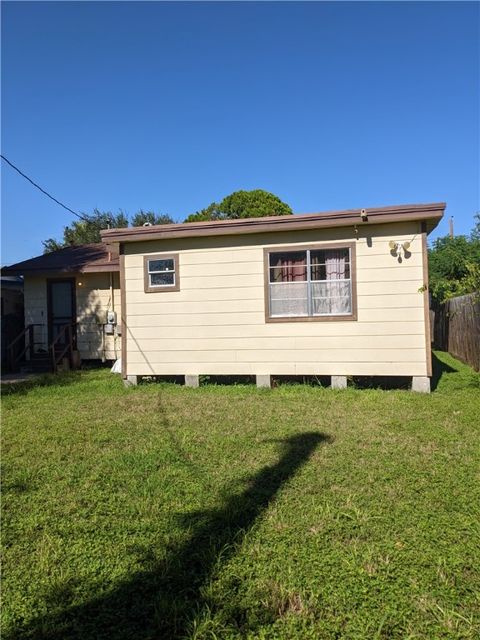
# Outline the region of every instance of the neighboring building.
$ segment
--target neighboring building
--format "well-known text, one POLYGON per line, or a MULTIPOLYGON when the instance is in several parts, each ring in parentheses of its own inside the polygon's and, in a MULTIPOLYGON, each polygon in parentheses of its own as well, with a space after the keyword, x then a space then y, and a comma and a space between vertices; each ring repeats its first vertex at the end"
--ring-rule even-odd
MULTIPOLYGON (((24 308, 23 301, 23 279, 18 276, 4 276, 2 275, 0 279, 1 293, 1 365, 2 371, 8 370, 8 345, 11 344, 23 329, 24 308)), ((16 353, 21 351, 19 344, 16 353)))
MULTIPOLYGON (((2 268, 2 275, 23 275, 24 282, 25 327, 33 326, 33 355, 49 354, 53 342, 59 351, 65 346, 66 336, 64 329, 67 325, 71 326, 74 349, 82 360, 115 360, 119 354, 119 339, 120 325, 115 322, 115 317, 107 317, 108 312, 116 312, 120 310, 119 267, 118 256, 110 252, 103 243, 69 247, 6 267, 2 268)), ((29 340, 30 333, 26 331, 25 340, 29 340)), ((27 358, 31 352, 27 350, 27 358)))
POLYGON ((441 203, 301 215, 104 230, 101 239, 120 253, 120 277, 122 292, 122 373, 127 382, 134 383, 142 376, 185 375, 187 384, 198 385, 198 375, 256 375, 258 384, 269 386, 271 375, 330 375, 334 386, 346 386, 346 376, 413 376, 413 389, 427 391, 431 374, 431 350, 428 302, 427 234, 439 223, 446 205, 441 203))
POLYGON ((23 279, 18 276, 7 276, 2 275, 0 279, 1 293, 1 314, 2 318, 5 316, 23 314, 23 279))

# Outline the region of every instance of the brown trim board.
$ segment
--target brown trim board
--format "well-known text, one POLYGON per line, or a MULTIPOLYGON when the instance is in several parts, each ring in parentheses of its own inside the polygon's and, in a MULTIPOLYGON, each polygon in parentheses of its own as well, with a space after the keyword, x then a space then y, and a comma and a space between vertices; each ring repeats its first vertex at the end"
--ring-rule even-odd
POLYGON ((421 222, 422 246, 422 259, 423 281, 424 318, 425 328, 426 361, 427 371, 427 376, 432 377, 432 359, 431 336, 430 309, 429 298, 430 298, 429 287, 428 260, 427 231, 426 222, 421 222))
POLYGON ((426 221, 431 231, 443 216, 446 203, 432 203, 421 205, 404 205, 393 207, 374 208, 363 210, 350 210, 300 215, 278 216, 221 221, 214 221, 161 225, 154 225, 150 227, 143 227, 103 230, 101 234, 103 242, 132 242, 187 237, 234 235, 279 231, 285 231, 352 226, 364 227, 374 224, 408 221, 426 221))
POLYGON ((119 271, 118 263, 110 266, 90 268, 74 269, 67 268, 61 269, 54 269, 48 270, 44 269, 34 270, 33 269, 25 270, 20 268, 18 269, 6 267, 2 269, 2 275, 22 275, 28 277, 48 277, 53 278, 57 277, 60 278, 68 276, 101 273, 108 273, 110 272, 115 273, 119 271))
POLYGON ((180 289, 179 255, 178 253, 166 253, 164 254, 145 255, 143 260, 144 280, 144 293, 157 293, 179 291, 180 289), (162 259, 173 259, 174 263, 175 283, 174 285, 170 285, 155 287, 151 287, 149 279, 148 262, 152 260, 160 260, 162 259))
POLYGON ((276 247, 264 247, 264 299, 265 323, 315 322, 341 322, 356 321, 358 317, 357 307, 356 258, 356 246, 354 242, 341 242, 337 243, 321 243, 309 245, 291 245, 276 247), (338 249, 341 248, 349 248, 351 253, 350 271, 352 290, 352 313, 348 315, 328 316, 316 316, 270 317, 269 290, 269 254, 285 251, 301 251, 323 249, 338 249))
POLYGON ((121 245, 120 243, 119 252, 120 282, 121 313, 121 373, 123 378, 125 379, 127 375, 127 338, 126 305, 125 271, 125 257, 122 243, 121 245))

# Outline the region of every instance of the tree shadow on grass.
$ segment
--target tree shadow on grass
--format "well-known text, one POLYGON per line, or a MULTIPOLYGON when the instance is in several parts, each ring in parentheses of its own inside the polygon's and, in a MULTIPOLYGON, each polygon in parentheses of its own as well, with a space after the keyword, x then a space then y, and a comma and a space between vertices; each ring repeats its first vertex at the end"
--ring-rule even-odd
POLYGON ((202 587, 207 584, 220 563, 225 563, 234 555, 246 533, 266 510, 283 485, 306 463, 320 444, 332 441, 329 436, 316 432, 306 432, 277 441, 281 446, 280 457, 276 463, 263 468, 249 479, 245 489, 226 498, 221 507, 189 515, 185 522, 192 534, 185 543, 173 551, 160 563, 154 561, 149 569, 137 573, 127 580, 119 584, 108 593, 80 605, 67 607, 55 614, 41 617, 6 638, 32 638, 48 640, 80 639, 85 640, 124 640, 171 639, 189 637, 193 620, 213 606, 202 594, 202 587))

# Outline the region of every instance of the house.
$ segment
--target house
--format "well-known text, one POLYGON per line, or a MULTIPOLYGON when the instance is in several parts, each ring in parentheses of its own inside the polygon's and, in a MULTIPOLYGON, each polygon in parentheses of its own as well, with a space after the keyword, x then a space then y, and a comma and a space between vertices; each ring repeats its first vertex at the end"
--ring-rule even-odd
POLYGON ((1 294, 1 314, 2 318, 6 316, 13 315, 23 314, 23 280, 18 276, 7 276, 2 275, 0 278, 1 294))
POLYGON ((4 276, 2 275, 0 279, 1 293, 1 365, 2 371, 7 371, 9 363, 7 345, 11 344, 23 329, 24 308, 23 303, 23 279, 18 276, 4 276))
POLYGON ((120 303, 118 254, 114 254, 102 243, 69 247, 2 268, 2 275, 23 275, 25 329, 19 338, 24 346, 20 353, 40 368, 55 368, 64 357, 68 357, 72 364, 81 360, 115 360, 120 352, 120 324, 116 322, 120 303))
POLYGON ((312 214, 103 230, 102 240, 120 255, 122 375, 127 384, 134 384, 143 376, 183 375, 187 384, 197 387, 200 375, 255 375, 259 386, 270 386, 271 375, 306 375, 331 376, 333 387, 346 387, 347 376, 411 376, 413 390, 429 391, 432 371, 428 294, 427 235, 438 224, 445 210, 444 202, 312 214))

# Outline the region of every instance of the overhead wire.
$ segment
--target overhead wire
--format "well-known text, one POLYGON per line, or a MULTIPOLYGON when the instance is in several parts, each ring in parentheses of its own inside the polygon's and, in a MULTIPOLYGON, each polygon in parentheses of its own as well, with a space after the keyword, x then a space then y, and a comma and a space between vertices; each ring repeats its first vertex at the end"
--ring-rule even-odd
POLYGON ((24 178, 49 198, 62 207, 80 219, 86 222, 91 222, 88 218, 78 213, 60 201, 49 193, 29 177, 7 158, 2 154, 0 154, 0 157, 11 167, 16 171, 24 178))

